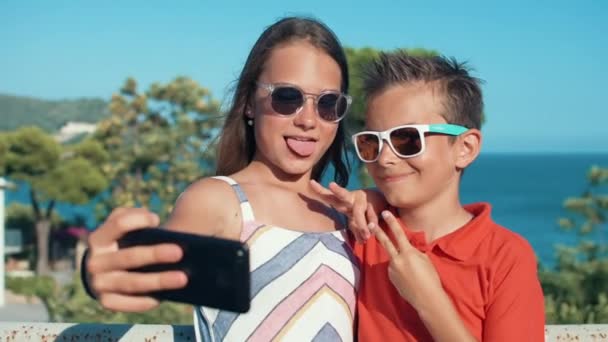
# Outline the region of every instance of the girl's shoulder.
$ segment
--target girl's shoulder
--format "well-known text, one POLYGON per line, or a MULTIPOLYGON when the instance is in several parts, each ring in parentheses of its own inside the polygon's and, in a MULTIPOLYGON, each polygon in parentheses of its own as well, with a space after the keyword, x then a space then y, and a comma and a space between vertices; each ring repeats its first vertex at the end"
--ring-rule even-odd
POLYGON ((167 225, 173 229, 195 233, 224 237, 232 237, 235 229, 240 228, 240 210, 239 201, 233 190, 231 185, 224 181, 210 177, 206 177, 198 180, 190 184, 178 197, 167 225))

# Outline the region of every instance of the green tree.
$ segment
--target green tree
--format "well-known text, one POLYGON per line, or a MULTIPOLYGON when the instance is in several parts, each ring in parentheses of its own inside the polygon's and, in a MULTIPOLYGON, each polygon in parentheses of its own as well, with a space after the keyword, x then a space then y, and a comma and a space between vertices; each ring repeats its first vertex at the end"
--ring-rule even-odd
MULTIPOLYGON (((27 260, 30 265, 35 265, 37 256, 36 249, 36 219, 31 205, 14 202, 9 205, 6 209, 5 225, 7 229, 15 229, 20 231, 22 239, 23 249, 21 253, 19 253, 18 258, 27 260)), ((52 228, 55 228, 60 226, 65 223, 56 211, 54 211, 50 219, 52 228)))
POLYGON ((128 78, 119 92, 112 97, 109 107, 110 114, 108 118, 100 122, 95 137, 110 152, 110 159, 103 166, 104 171, 112 181, 109 194, 99 207, 101 216, 107 215, 108 211, 119 206, 145 206, 154 209, 164 218, 172 209, 173 201, 186 186, 197 178, 207 174, 212 167, 213 159, 209 146, 216 135, 219 123, 219 104, 212 96, 209 91, 187 77, 178 77, 167 84, 154 84, 144 93, 138 92, 136 80, 128 78))
MULTIPOLYGON (((350 80, 349 93, 353 98, 353 102, 347 117, 347 124, 350 131, 361 131, 365 124, 365 100, 362 79, 366 65, 376 59, 383 50, 380 50, 369 47, 357 48, 346 47, 345 51, 349 68, 349 78, 350 80)), ((438 55, 438 51, 421 48, 412 48, 410 49, 401 49, 415 56, 434 56, 438 55)))
POLYGON ((75 145, 61 145, 51 136, 36 127, 24 127, 16 131, 0 134, 0 141, 4 141, 5 153, 0 154, 0 176, 5 176, 16 182, 21 186, 28 184, 30 188, 30 203, 34 214, 37 245, 37 255, 36 270, 38 274, 45 274, 49 271, 48 258, 48 250, 52 216, 54 208, 57 202, 62 202, 74 204, 83 204, 87 202, 106 188, 108 183, 99 166, 107 160, 107 155, 100 144, 89 139, 75 145))
POLYGON ((608 323, 608 245, 604 239, 607 227, 608 197, 607 189, 608 183, 608 168, 593 166, 588 173, 588 187, 580 197, 567 198, 564 202, 564 206, 570 216, 559 219, 559 224, 562 228, 575 232, 581 236, 581 242, 577 246, 571 247, 560 246, 557 250, 558 254, 555 270, 541 268, 540 277, 545 294, 546 302, 547 322, 559 324, 590 323, 608 323))
POLYGON ((363 72, 366 65, 374 60, 378 56, 381 51, 370 47, 358 48, 345 47, 345 51, 349 68, 349 78, 350 80, 349 93, 353 98, 353 102, 346 118, 347 122, 347 127, 350 131, 355 132, 361 130, 365 124, 364 120, 365 110, 365 103, 362 80, 363 72))
POLYGON ((46 276, 22 277, 7 277, 6 287, 13 292, 30 298, 35 297, 39 299, 44 306, 48 314, 50 322, 60 322, 81 323, 96 322, 130 324, 192 324, 192 306, 178 303, 164 302, 157 308, 143 313, 122 313, 104 309, 97 301, 91 298, 85 293, 80 281, 79 275, 75 275, 71 282, 64 285, 58 284, 52 277, 46 276))
POLYGON ((5 168, 6 158, 8 151, 9 146, 8 145, 8 137, 4 135, 0 134, 0 170, 2 170, 5 168))

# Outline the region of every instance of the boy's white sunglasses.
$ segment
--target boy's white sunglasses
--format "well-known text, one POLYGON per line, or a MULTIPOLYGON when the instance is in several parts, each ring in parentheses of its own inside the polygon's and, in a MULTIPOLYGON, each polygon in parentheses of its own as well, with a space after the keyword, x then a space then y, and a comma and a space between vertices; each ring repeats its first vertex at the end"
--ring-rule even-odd
POLYGON ((421 124, 419 125, 405 125, 394 127, 385 131, 364 131, 353 135, 352 138, 357 154, 360 160, 367 163, 371 163, 377 161, 383 146, 385 140, 394 153, 401 158, 409 158, 417 156, 423 153, 425 149, 425 132, 457 136, 462 134, 469 129, 460 125, 448 124, 421 124))

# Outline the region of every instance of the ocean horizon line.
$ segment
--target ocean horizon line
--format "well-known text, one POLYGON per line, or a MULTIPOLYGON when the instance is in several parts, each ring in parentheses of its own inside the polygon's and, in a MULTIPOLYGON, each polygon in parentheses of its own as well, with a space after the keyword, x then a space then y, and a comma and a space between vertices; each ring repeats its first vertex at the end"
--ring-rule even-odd
POLYGON ((575 155, 588 156, 608 156, 608 151, 596 151, 592 150, 586 151, 553 151, 549 150, 527 151, 529 150, 521 151, 517 150, 509 151, 496 150, 486 151, 481 150, 480 155, 558 155, 571 156, 575 155))

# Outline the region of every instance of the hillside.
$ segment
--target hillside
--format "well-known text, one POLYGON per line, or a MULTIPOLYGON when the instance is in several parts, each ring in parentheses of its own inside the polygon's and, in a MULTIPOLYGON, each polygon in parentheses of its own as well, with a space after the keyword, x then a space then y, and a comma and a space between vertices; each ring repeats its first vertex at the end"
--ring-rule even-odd
POLYGON ((0 94, 0 131, 13 130, 21 126, 28 125, 36 125, 50 132, 55 132, 68 121, 74 121, 94 123, 99 121, 107 112, 107 102, 98 98, 87 98, 68 100, 43 100, 35 98, 0 94))

